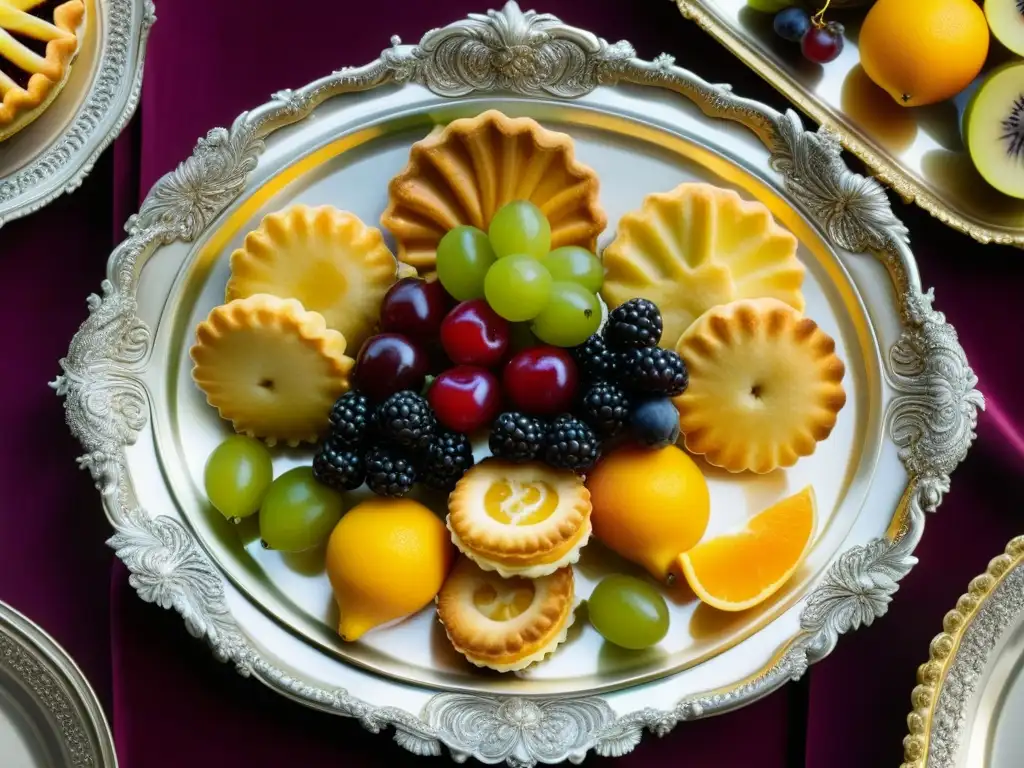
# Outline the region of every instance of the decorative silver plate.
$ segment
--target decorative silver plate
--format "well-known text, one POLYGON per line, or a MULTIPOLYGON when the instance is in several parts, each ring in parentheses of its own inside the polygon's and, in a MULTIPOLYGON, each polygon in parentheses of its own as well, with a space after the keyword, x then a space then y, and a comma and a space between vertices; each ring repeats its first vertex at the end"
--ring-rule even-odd
POLYGON ((85 27, 79 51, 65 86, 53 102, 38 119, 15 135, 0 143, 0 225, 38 210, 60 195, 77 189, 91 170, 100 154, 124 128, 138 105, 147 35, 156 17, 152 0, 84 0, 86 7, 85 27))
POLYGON ((75 663, 51 637, 19 612, 0 601, 0 757, 5 768, 114 768, 117 764, 113 740, 100 704, 89 684, 75 663))
POLYGON ((918 668, 918 684, 912 694, 913 711, 908 717, 909 735, 904 739, 905 757, 904 768, 1017 768, 1024 763, 1024 570, 1024 535, 1011 540, 1003 553, 991 561, 985 573, 972 580, 967 591, 943 620, 943 632, 931 640, 929 661, 918 668))
MULTIPOLYGON (((912 564, 926 514, 938 506, 971 442, 982 398, 954 331, 923 291, 904 229, 877 183, 847 170, 834 135, 804 132, 798 117, 734 95, 675 65, 670 55, 641 61, 627 42, 613 43, 512 4, 427 33, 415 47, 395 40, 379 59, 285 92, 200 140, 192 157, 157 183, 127 227, 129 236, 112 255, 101 294, 89 298, 90 315, 76 335, 53 388, 64 398, 69 426, 87 450, 78 463, 92 473, 116 532, 109 543, 132 572, 131 582, 143 599, 181 612, 189 632, 208 641, 216 656, 298 702, 357 719, 373 732, 393 726, 397 742, 419 754, 438 754, 444 744, 456 758, 521 766, 629 752, 647 729, 663 735, 678 723, 740 707, 799 677, 833 648, 840 634, 880 617, 912 564), (440 123, 489 108, 531 117, 574 136, 577 156, 602 176, 602 202, 612 224, 651 193, 694 179, 708 180, 762 201, 800 239, 808 313, 834 337, 847 368, 848 403, 832 436, 792 470, 738 479, 707 469, 712 496, 712 534, 736 524, 772 501, 813 481, 819 501, 819 527, 807 562, 773 600, 742 614, 722 614, 678 595, 670 603, 673 630, 658 648, 642 654, 613 653, 584 621, 577 621, 566 647, 524 675, 483 675, 454 654, 429 610, 349 645, 339 642, 322 557, 285 557, 261 549, 252 526, 231 526, 207 509, 201 486, 204 458, 228 432, 191 382, 187 351, 196 323, 222 300, 229 253, 265 213, 293 202, 336 204, 374 223, 385 206, 387 181, 405 165, 410 145, 440 123)), ((595 545, 577 568, 578 596, 585 598, 605 564, 595 545)), ((309 460, 309 452, 288 451, 276 459, 278 470, 309 460)))

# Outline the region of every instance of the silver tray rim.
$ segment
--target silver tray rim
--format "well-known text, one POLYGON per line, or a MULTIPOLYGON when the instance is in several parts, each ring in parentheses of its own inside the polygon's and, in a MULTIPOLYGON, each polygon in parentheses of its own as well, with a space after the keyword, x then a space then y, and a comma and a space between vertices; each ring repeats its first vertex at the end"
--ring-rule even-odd
POLYGON ((971 730, 965 727, 977 711, 982 680, 1001 638, 1008 630, 1024 621, 1024 535, 1012 539, 1001 554, 991 560, 985 572, 971 580, 967 590, 943 619, 943 632, 935 636, 930 644, 929 660, 918 668, 918 683, 911 695, 913 709, 907 718, 908 734, 904 739, 904 761, 901 768, 953 768, 971 730))
POLYGON ((131 571, 131 584, 143 599, 180 612, 191 635, 207 640, 215 656, 290 698, 316 708, 355 718, 374 733, 391 726, 398 744, 420 755, 439 755, 445 745, 455 759, 521 766, 583 760, 589 751, 616 757, 633 750, 646 730, 662 736, 680 722, 716 714, 751 703, 804 674, 810 664, 830 654, 840 636, 884 615, 901 578, 913 567, 927 512, 936 510, 949 487, 949 475, 967 454, 984 400, 954 329, 932 305, 933 293, 922 288, 905 227, 895 217, 881 185, 846 168, 837 136, 828 130, 804 131, 799 115, 734 95, 728 85, 710 85, 663 54, 650 61, 637 58, 629 42, 610 43, 550 15, 524 11, 513 1, 502 9, 474 15, 426 33, 417 45, 405 45, 396 37, 379 58, 363 66, 343 68, 302 88, 277 92, 268 103, 240 115, 229 128, 215 128, 198 142, 192 156, 157 182, 126 227, 129 236, 111 255, 101 294, 88 297, 89 315, 73 339, 52 387, 63 397, 68 426, 87 451, 77 462, 92 474, 115 533, 108 542, 131 571), (134 372, 148 358, 152 331, 138 316, 134 288, 142 265, 156 248, 176 241, 195 242, 240 195, 270 133, 303 119, 328 98, 406 82, 421 85, 437 96, 457 98, 483 92, 570 100, 619 83, 669 89, 694 102, 707 117, 731 120, 751 130, 770 153, 770 163, 796 207, 820 228, 832 246, 857 254, 873 254, 885 265, 893 281, 902 328, 887 357, 887 383, 897 393, 887 413, 887 430, 910 481, 887 534, 841 552, 803 603, 799 631, 760 674, 729 687, 684 698, 667 711, 648 707, 619 716, 603 696, 539 698, 439 692, 418 714, 366 701, 343 689, 322 687, 295 677, 258 649, 236 624, 225 596, 225 578, 186 527, 167 515, 152 516, 138 506, 125 455, 147 424, 147 393, 134 372))
POLYGON ((60 728, 54 732, 71 760, 67 768, 117 768, 115 745, 103 708, 89 682, 69 654, 47 633, 23 614, 6 603, 0 602, 0 664, 18 679, 40 707, 46 710, 48 719, 60 728))
POLYGON ((99 65, 83 101, 60 137, 17 171, 0 179, 0 226, 41 209, 61 195, 73 192, 83 183, 101 154, 121 132, 133 115, 140 99, 146 46, 149 32, 156 20, 154 0, 101 0, 98 4, 100 28, 96 31, 103 43, 99 55, 99 65))

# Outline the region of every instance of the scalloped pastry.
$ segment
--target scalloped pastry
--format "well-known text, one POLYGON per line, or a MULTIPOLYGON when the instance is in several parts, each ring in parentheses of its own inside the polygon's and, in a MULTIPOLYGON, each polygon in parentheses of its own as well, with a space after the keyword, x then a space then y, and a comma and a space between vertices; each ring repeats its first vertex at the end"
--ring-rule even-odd
POLYGON ((803 312, 804 300, 801 291, 805 268, 796 256, 798 240, 775 222, 768 208, 758 202, 744 200, 735 192, 704 183, 683 183, 670 192, 648 195, 639 209, 622 217, 614 241, 602 252, 606 275, 601 294, 610 308, 631 298, 642 297, 654 301, 662 313, 664 328, 661 345, 671 349, 694 320, 710 308, 741 299, 771 297, 803 312))
POLYGON ((799 458, 813 453, 818 442, 828 438, 847 399, 842 383, 846 367, 835 353, 835 342, 816 323, 780 301, 771 298, 738 301, 707 311, 681 336, 676 350, 688 365, 689 383, 687 390, 675 399, 687 450, 704 456, 708 462, 732 472, 749 470, 759 474, 794 465, 799 458))
POLYGON ((520 577, 505 579, 493 572, 484 571, 463 556, 457 562, 437 597, 438 616, 454 648, 475 665, 503 672, 522 670, 549 655, 566 639, 568 630, 573 623, 575 601, 573 568, 564 567, 547 576, 531 579, 520 577))
POLYGON ((247 235, 243 245, 231 255, 231 275, 226 288, 226 302, 260 293, 298 300, 306 310, 320 313, 330 328, 342 333, 351 349, 357 351, 375 327, 384 295, 396 279, 397 263, 384 242, 380 229, 366 225, 355 215, 327 205, 318 207, 296 204, 264 217, 257 229, 247 235))
POLYGON ((85 16, 85 4, 80 0, 57 2, 50 0, 0 0, 0 142, 28 125, 46 109, 64 86, 73 61, 79 50, 79 30, 85 16))
POLYGON ((549 130, 530 118, 512 118, 492 109, 472 118, 457 119, 412 145, 409 163, 389 184, 389 203, 379 221, 397 240, 398 258, 424 272, 433 271, 437 245, 446 232, 459 225, 472 225, 486 231, 494 212, 512 200, 529 200, 538 206, 549 220, 552 232, 551 248, 575 244, 594 252, 598 235, 608 220, 598 201, 599 181, 596 172, 576 161, 572 139, 566 134, 549 130))
POLYGON ((522 576, 532 578, 543 576, 578 561, 580 551, 591 535, 591 510, 590 495, 581 478, 570 471, 556 469, 537 462, 518 464, 491 458, 476 465, 461 478, 449 498, 447 522, 454 544, 482 569, 497 572, 503 577, 522 576))
POLYGON ((196 342, 189 352, 194 364, 191 376, 223 418, 231 422, 236 432, 264 439, 270 446, 280 441, 293 446, 303 442, 315 442, 327 431, 329 412, 336 399, 349 389, 349 376, 355 361, 345 355, 346 341, 342 333, 327 328, 323 316, 305 309, 297 300, 258 294, 215 307, 196 330, 196 342))

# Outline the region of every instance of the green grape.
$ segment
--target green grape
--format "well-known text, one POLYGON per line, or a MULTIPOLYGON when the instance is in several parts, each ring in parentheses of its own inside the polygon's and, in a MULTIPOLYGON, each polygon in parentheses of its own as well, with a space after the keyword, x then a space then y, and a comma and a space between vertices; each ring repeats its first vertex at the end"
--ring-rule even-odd
POLYGON ((496 257, 486 234, 480 229, 470 226, 459 226, 446 233, 439 243, 436 255, 436 267, 439 280, 447 292, 458 301, 482 298, 484 294, 484 280, 488 270, 495 261, 496 257))
POLYGON ((518 322, 529 320, 537 316, 548 302, 552 284, 551 276, 539 261, 528 255, 518 254, 501 258, 492 265, 486 276, 484 287, 486 299, 491 308, 499 315, 509 321, 518 322))
POLYGON ((299 552, 321 545, 326 541, 334 527, 342 517, 343 507, 341 495, 316 481, 311 467, 298 467, 283 474, 272 483, 263 500, 260 511, 260 533, 264 544, 267 548, 288 552, 299 552))
POLYGON ((256 512, 273 478, 272 460, 268 448, 258 440, 240 435, 234 435, 223 441, 210 455, 204 468, 204 485, 209 502, 226 518, 235 522, 256 512))
POLYGON ((596 294, 603 285, 604 270, 600 260, 586 249, 579 246, 565 246, 552 251, 541 260, 551 274, 554 281, 568 281, 578 283, 589 291, 596 294))
POLYGON ((765 13, 776 13, 790 6, 794 5, 793 0, 747 0, 747 4, 752 10, 765 13))
POLYGON ((614 574, 606 577, 596 586, 587 602, 590 622, 607 641, 626 649, 639 650, 655 645, 666 636, 669 626, 669 616, 667 604, 656 588, 639 578, 620 574, 614 574))
POLYGON ((583 343, 590 336, 597 331, 601 321, 601 308, 600 303, 594 294, 576 282, 555 282, 551 284, 550 296, 546 305, 534 319, 531 326, 533 333, 542 341, 548 344, 561 347, 573 347, 583 343))
POLYGON ((525 254, 537 259, 544 257, 550 251, 551 235, 550 224, 539 208, 529 201, 517 200, 509 203, 498 210, 492 218, 488 232, 491 244, 498 259, 517 254, 525 254))

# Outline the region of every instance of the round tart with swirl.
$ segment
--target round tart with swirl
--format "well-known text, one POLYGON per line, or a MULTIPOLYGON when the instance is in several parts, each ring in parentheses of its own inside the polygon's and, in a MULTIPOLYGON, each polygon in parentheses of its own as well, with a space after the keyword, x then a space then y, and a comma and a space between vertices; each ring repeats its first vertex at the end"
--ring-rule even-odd
POLYGON ((503 672, 522 670, 553 652, 564 641, 574 618, 574 575, 571 567, 564 567, 546 576, 532 579, 517 577, 505 579, 493 572, 484 571, 465 557, 459 559, 442 587, 437 599, 438 616, 454 648, 475 665, 503 672))
POLYGON ((408 166, 389 182, 389 204, 381 217, 381 225, 396 237, 399 260, 416 267, 421 273, 434 271, 437 244, 450 229, 467 224, 486 231, 495 212, 513 200, 526 200, 538 206, 551 224, 551 249, 574 244, 594 252, 598 235, 606 225, 606 216, 598 201, 599 180, 596 173, 576 160, 571 136, 547 129, 528 117, 512 118, 492 109, 472 118, 457 119, 413 145, 408 166))
POLYGON ((64 85, 79 47, 79 32, 86 13, 83 0, 67 0, 61 3, 50 0, 0 0, 0 141, 13 135, 37 118, 49 105, 64 85))
POLYGON ((704 455, 708 462, 734 473, 746 470, 763 473, 795 464, 800 457, 813 454, 817 443, 829 436, 847 399, 842 383, 846 367, 835 353, 835 341, 814 322, 779 300, 769 298, 739 301, 715 308, 702 315, 680 338, 676 351, 686 362, 689 373, 689 388, 675 399, 687 450, 704 455))
POLYGON ((590 495, 581 478, 571 471, 558 469, 536 462, 518 464, 491 458, 476 465, 461 478, 449 498, 449 512, 447 520, 453 543, 482 569, 499 573, 503 577, 522 576, 533 578, 548 575, 565 566, 577 562, 581 548, 588 542, 591 532, 591 510, 590 495))

